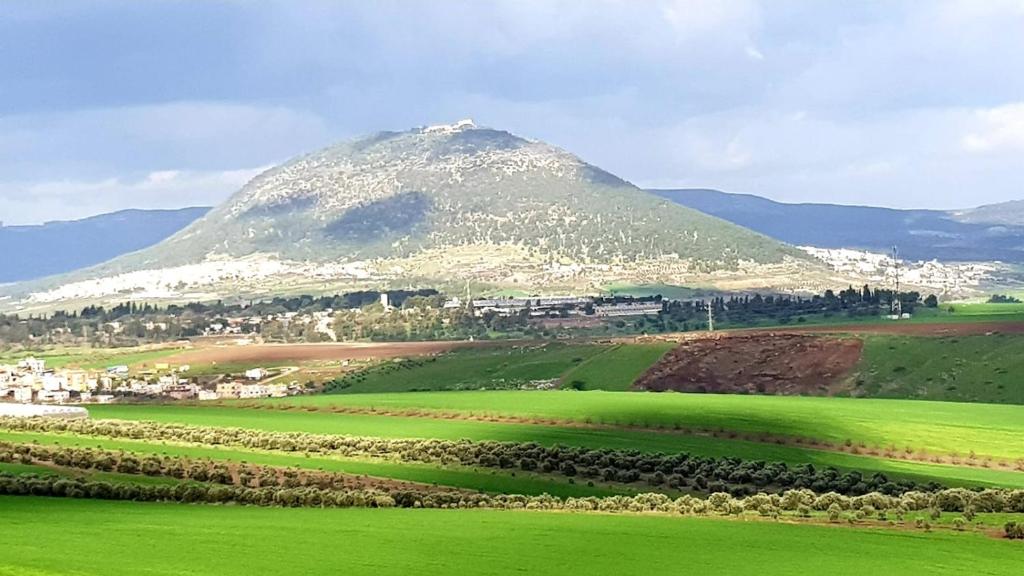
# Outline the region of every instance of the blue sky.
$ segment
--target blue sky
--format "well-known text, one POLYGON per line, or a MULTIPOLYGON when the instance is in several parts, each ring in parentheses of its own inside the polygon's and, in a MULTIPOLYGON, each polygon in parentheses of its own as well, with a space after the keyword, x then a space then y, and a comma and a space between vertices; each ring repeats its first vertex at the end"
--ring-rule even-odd
POLYGON ((1024 197, 1024 0, 834 2, 781 0, 459 1, 348 2, 0 1, 0 220, 10 224, 79 217, 126 207, 175 207, 220 202, 262 168, 315 148, 365 133, 473 118, 476 122, 556 144, 643 187, 706 187, 759 194, 783 201, 816 201, 912 207, 957 208, 1024 197))

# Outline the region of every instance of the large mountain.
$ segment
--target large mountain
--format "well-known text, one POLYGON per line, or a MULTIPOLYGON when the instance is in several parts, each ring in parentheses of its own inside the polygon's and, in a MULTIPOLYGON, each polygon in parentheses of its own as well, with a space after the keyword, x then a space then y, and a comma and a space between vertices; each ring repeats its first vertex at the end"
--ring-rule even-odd
POLYGON ((50 291, 39 298, 85 298, 103 293, 132 294, 145 287, 148 294, 183 293, 203 282, 223 284, 234 295, 261 283, 260 291, 315 282, 324 289, 328 283, 460 285, 467 282, 490 286, 537 290, 594 289, 614 282, 710 284, 734 281, 746 286, 793 282, 794 267, 823 271, 822 265, 802 252, 760 234, 652 195, 554 146, 464 122, 456 124, 382 133, 340 144, 291 160, 256 177, 227 201, 165 241, 65 279, 79 281, 56 292, 52 285, 31 287, 50 291))
POLYGON ((145 265, 191 263, 212 254, 238 256, 261 252, 301 260, 354 260, 405 257, 427 249, 492 245, 511 245, 581 263, 654 258, 670 255, 717 264, 745 260, 775 262, 794 251, 759 234, 643 193, 629 183, 552 146, 493 129, 478 128, 467 121, 458 124, 379 134, 330 147, 295 159, 256 177, 226 202, 172 238, 132 259, 145 265))
POLYGON ((40 225, 0 226, 0 252, 3 256, 3 264, 0 268, 0 283, 22 281, 71 271, 100 263, 120 255, 147 247, 160 242, 206 213, 210 208, 184 208, 176 210, 127 210, 71 221, 53 221, 40 225))
POLYGON ((680 189, 676 190, 649 190, 654 194, 677 203, 749 228, 790 244, 826 248, 856 248, 873 251, 887 252, 897 245, 902 256, 910 260, 983 261, 1024 262, 1024 202, 1014 202, 957 212, 933 210, 900 210, 884 208, 827 204, 786 204, 747 194, 733 194, 703 189, 680 189))

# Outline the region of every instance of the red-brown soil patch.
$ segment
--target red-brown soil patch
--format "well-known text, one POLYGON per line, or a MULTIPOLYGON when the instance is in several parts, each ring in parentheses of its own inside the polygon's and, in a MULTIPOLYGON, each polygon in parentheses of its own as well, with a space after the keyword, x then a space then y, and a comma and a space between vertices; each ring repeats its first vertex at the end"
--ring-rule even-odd
POLYGON ((843 338, 785 333, 775 334, 743 334, 684 341, 641 376, 634 385, 638 389, 656 391, 674 390, 687 392, 826 395, 832 393, 861 357, 862 341, 856 338, 843 338))
POLYGON ((489 344, 462 341, 438 342, 379 343, 270 344, 224 345, 197 348, 168 357, 161 361, 175 363, 205 364, 210 363, 270 363, 316 361, 337 361, 355 359, 391 358, 438 354, 462 347, 479 346, 489 344))

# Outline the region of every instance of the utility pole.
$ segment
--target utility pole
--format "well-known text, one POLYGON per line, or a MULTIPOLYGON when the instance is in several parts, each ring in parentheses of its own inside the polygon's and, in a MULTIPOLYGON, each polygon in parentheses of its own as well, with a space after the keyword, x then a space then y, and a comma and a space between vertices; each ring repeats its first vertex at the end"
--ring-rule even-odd
POLYGON ((707 307, 708 317, 708 331, 713 333, 714 329, 713 306, 713 299, 708 301, 707 307))
POLYGON ((900 295, 900 276, 898 254, 898 247, 893 245, 892 254, 895 278, 895 290, 892 303, 892 314, 898 318, 902 318, 902 309, 900 295))

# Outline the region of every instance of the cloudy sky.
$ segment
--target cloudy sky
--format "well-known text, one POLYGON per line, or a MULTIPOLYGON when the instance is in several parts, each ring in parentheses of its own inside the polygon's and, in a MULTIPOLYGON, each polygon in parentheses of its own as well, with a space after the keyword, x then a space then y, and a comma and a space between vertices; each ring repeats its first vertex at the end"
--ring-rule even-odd
POLYGON ((166 2, 0 0, 0 220, 10 224, 79 217, 122 208, 209 205, 223 200, 260 169, 331 142, 382 129, 401 129, 471 117, 481 124, 552 142, 643 187, 707 187, 758 194, 785 201, 818 201, 910 207, 957 208, 1024 197, 1024 0, 834 2, 777 0, 394 1, 166 2))

